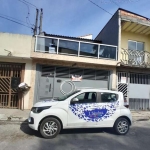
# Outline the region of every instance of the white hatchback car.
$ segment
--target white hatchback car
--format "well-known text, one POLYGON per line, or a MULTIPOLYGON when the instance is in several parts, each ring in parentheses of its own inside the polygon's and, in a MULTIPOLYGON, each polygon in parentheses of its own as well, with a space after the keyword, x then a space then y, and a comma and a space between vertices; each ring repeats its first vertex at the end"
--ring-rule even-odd
POLYGON ((57 99, 47 100, 41 101, 35 104, 31 111, 28 119, 29 127, 35 130, 38 130, 44 138, 52 138, 56 137, 59 133, 61 129, 78 128, 97 128, 110 127, 114 129, 117 134, 124 135, 127 133, 132 122, 132 118, 130 110, 124 105, 124 100, 123 93, 115 91, 95 89, 83 89, 81 90, 77 90, 70 94, 64 96, 57 99))

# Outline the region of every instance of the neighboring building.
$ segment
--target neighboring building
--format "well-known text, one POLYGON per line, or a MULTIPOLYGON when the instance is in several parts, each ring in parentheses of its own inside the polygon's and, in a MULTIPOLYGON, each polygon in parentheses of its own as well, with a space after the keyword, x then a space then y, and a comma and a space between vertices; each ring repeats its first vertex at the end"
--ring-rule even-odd
POLYGON ((32 61, 30 57, 30 55, 32 47, 32 45, 34 49, 34 42, 32 36, 16 34, 4 33, 0 33, 0 108, 12 108, 29 109, 33 103, 32 101, 30 105, 30 90, 28 91, 24 94, 18 94, 17 85, 22 82, 24 82, 30 86, 31 79, 31 75, 32 61))
POLYGON ((102 44, 101 45, 101 41, 80 38, 70 37, 43 33, 42 35, 36 35, 35 50, 31 52, 31 57, 33 61, 32 78, 31 87, 35 87, 35 89, 32 88, 32 93, 34 93, 34 103, 40 100, 44 99, 48 99, 53 97, 56 98, 62 96, 66 93, 69 93, 74 90, 78 88, 95 88, 112 89, 116 89, 116 66, 118 62, 117 59, 117 46, 102 44))
POLYGON ((117 65, 117 77, 118 75, 117 86, 118 90, 124 93, 125 99, 126 97, 128 101, 129 99, 130 108, 133 109, 150 109, 150 19, 147 18, 129 11, 122 9, 118 9, 117 11, 101 31, 95 39, 96 40, 100 40, 105 44, 112 44, 118 46, 118 59, 119 63, 117 65))
POLYGON ((92 34, 86 34, 88 35, 80 36, 79 37, 79 38, 90 39, 92 40, 92 34))

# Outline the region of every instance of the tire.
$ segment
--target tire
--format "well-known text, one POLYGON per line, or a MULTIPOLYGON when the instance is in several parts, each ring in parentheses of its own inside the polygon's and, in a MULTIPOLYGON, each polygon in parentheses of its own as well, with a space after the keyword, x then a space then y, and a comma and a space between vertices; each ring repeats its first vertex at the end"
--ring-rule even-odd
POLYGON ((129 129, 129 125, 130 127, 129 122, 126 118, 118 118, 115 123, 113 128, 114 128, 116 134, 120 135, 124 135, 128 133, 129 129))
POLYGON ((40 129, 40 134, 41 132, 42 137, 49 139, 55 138, 60 132, 61 128, 61 125, 59 121, 55 118, 49 117, 50 118, 45 118, 42 122, 39 129, 40 129))

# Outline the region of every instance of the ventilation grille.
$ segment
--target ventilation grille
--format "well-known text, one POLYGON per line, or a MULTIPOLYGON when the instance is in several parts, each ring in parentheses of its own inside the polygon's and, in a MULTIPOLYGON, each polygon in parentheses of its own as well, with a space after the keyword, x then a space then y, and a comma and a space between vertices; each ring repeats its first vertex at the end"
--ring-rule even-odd
POLYGON ((55 76, 58 78, 71 78, 72 75, 81 75, 83 79, 94 80, 103 80, 108 81, 109 71, 99 70, 89 69, 75 68, 63 67, 47 66, 42 66, 42 72, 41 76, 50 77, 54 77, 54 74, 56 71, 56 75, 55 76))

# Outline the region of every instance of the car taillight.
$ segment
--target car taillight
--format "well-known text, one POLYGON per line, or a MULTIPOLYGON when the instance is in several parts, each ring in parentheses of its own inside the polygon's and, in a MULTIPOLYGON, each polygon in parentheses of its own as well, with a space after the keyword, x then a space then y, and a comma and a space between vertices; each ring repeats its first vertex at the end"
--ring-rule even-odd
POLYGON ((128 104, 127 100, 124 100, 124 106, 127 108, 129 108, 129 104, 128 104))

